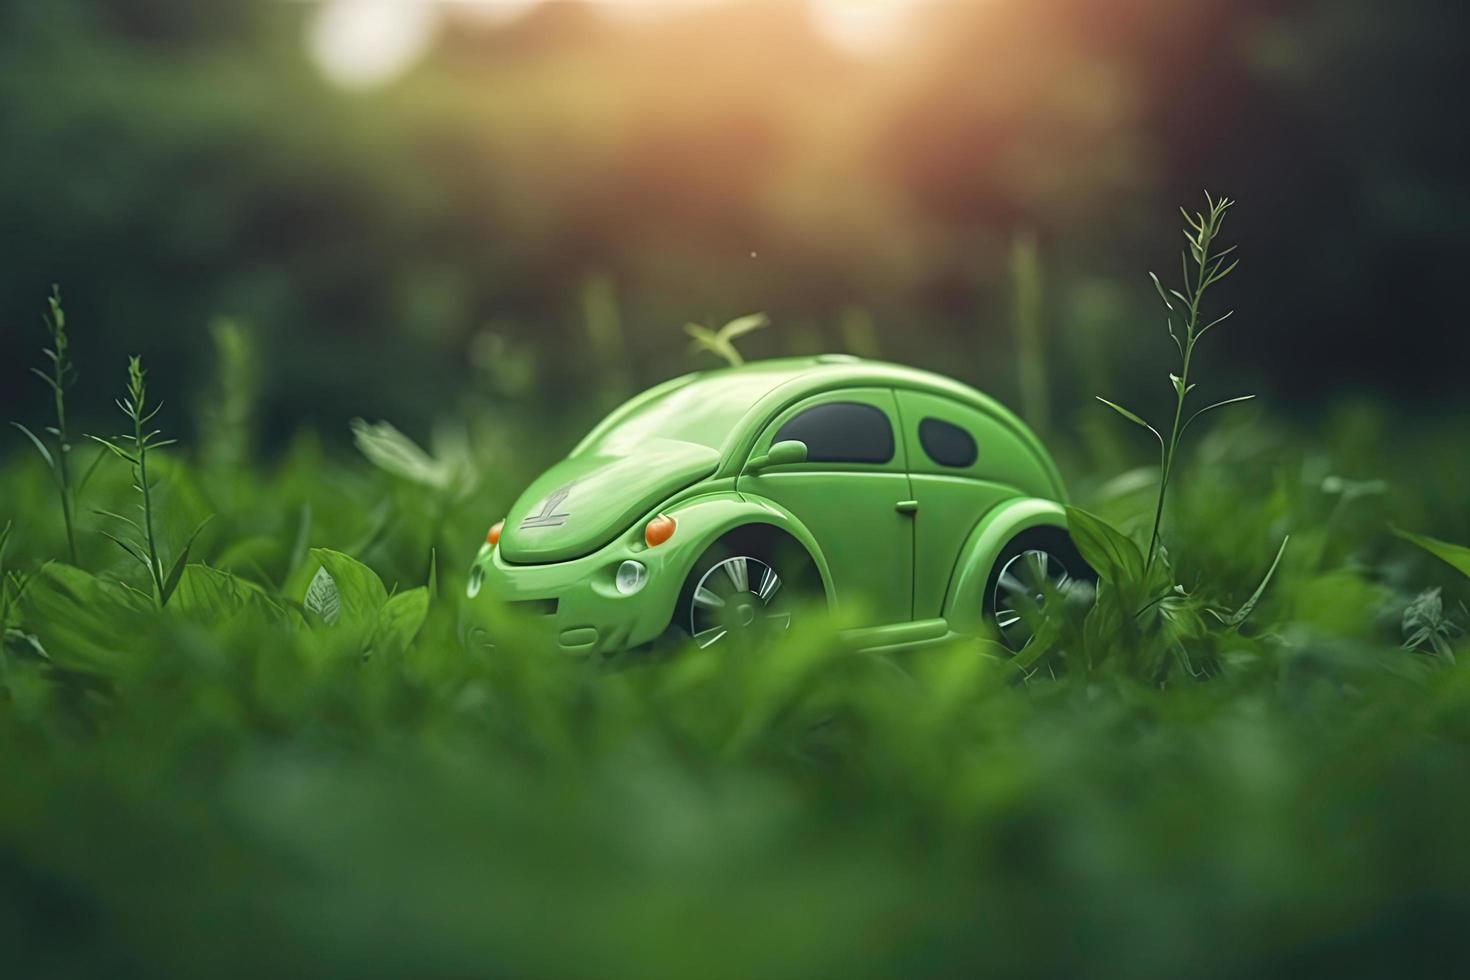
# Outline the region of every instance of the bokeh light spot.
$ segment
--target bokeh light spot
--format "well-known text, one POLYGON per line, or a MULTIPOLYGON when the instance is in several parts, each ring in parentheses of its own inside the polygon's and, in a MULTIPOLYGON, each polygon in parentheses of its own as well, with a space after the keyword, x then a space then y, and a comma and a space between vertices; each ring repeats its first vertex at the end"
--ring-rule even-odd
POLYGON ((328 0, 318 10, 311 25, 308 40, 315 61, 329 79, 346 88, 362 89, 386 84, 411 67, 426 50, 433 38, 439 16, 437 5, 411 0, 328 0))

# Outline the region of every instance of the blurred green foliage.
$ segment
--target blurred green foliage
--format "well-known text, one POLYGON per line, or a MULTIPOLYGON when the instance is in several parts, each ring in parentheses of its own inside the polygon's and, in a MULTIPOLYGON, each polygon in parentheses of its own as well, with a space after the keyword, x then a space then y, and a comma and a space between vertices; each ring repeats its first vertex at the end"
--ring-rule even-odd
MULTIPOLYGON (((1001 971, 1099 976, 1356 975, 1452 972, 1467 902, 1470 735, 1465 574, 1389 530, 1389 522, 1470 541, 1461 495, 1470 471, 1451 427, 1393 430, 1360 411, 1310 434, 1248 416, 1214 429, 1179 461, 1164 548, 1193 601, 1236 610, 1252 596, 1285 533, 1293 537, 1250 619, 1233 629, 1184 604, 1125 628, 1104 618, 1068 621, 1047 669, 1025 672, 980 644, 888 657, 849 653, 818 630, 753 656, 633 655, 597 664, 567 659, 529 626, 463 597, 467 564, 486 526, 531 475, 506 432, 426 451, 387 423, 355 427, 367 464, 331 458, 303 435, 275 462, 227 468, 159 454, 158 533, 175 541, 213 512, 166 610, 117 583, 147 589, 147 575, 82 521, 80 568, 57 562, 66 538, 45 465, 25 456, 0 469, 0 498, 18 522, 5 549, 5 637, 0 666, 0 942, 16 975, 667 976, 952 976, 1001 971), (477 494, 442 486, 445 465, 476 474, 477 494)), ((1110 477, 1100 457, 1070 459, 1078 502, 1133 534, 1134 558, 1147 533, 1154 473, 1110 477)), ((84 508, 115 509, 135 497, 125 466, 102 465, 81 499, 84 508)))
POLYGON ((311 42, 322 4, 218 0, 203 10, 174 0, 51 0, 0 9, 0 111, 10 152, 0 158, 0 415, 17 418, 34 338, 34 296, 63 281, 74 318, 97 332, 75 410, 92 427, 110 408, 94 381, 127 353, 143 354, 172 403, 215 369, 208 325, 223 314, 256 330, 263 439, 279 449, 304 420, 339 440, 341 419, 376 411, 417 432, 440 415, 479 409, 445 393, 495 385, 535 353, 535 383, 520 402, 495 401, 494 409, 588 425, 605 405, 550 395, 646 386, 683 367, 680 325, 768 310, 774 327, 752 340, 748 357, 878 345, 886 357, 949 372, 1021 405, 1014 346, 1044 334, 1053 419, 1068 431, 1106 369, 1125 390, 1158 375, 1165 353, 1137 349, 1138 324, 1158 322, 1142 268, 1168 268, 1171 207, 1207 188, 1248 202, 1235 227, 1252 273, 1231 291, 1246 328, 1221 339, 1213 357, 1247 388, 1306 412, 1352 388, 1434 405, 1453 401, 1470 336, 1447 321, 1465 259, 1464 128, 1442 124, 1443 94, 1464 87, 1463 14, 1454 4, 1240 0, 918 4, 888 44, 862 56, 831 45, 801 2, 687 4, 663 17, 616 16, 601 4, 546 3, 509 20, 448 3, 422 57, 375 89, 340 89, 318 69, 311 42), (1010 253, 1017 238, 1035 240, 1045 302, 1017 313, 1010 253))

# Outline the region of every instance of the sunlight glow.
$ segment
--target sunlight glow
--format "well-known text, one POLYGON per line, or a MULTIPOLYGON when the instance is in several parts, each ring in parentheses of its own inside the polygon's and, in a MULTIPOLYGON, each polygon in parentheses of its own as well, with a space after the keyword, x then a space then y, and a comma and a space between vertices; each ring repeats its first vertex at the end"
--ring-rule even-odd
POLYGON ((310 27, 308 42, 315 61, 329 79, 345 88, 370 88, 390 81, 409 68, 429 48, 439 21, 438 5, 417 0, 327 0, 317 11, 310 27))
POLYGON ((815 26, 831 42, 848 50, 859 53, 871 52, 892 42, 907 25, 917 0, 810 0, 809 7, 815 26))
MULTIPOLYGON (((314 60, 329 79, 345 88, 364 89, 386 84, 410 68, 429 48, 447 5, 441 0, 320 0, 309 26, 308 43, 314 60)), ((814 27, 832 44, 855 53, 871 53, 896 39, 909 22, 919 0, 805 0, 814 27)), ((719 6, 719 0, 589 0, 606 17, 627 23, 647 20, 700 6, 719 6)), ((494 22, 511 22, 546 0, 455 0, 455 9, 494 22)))

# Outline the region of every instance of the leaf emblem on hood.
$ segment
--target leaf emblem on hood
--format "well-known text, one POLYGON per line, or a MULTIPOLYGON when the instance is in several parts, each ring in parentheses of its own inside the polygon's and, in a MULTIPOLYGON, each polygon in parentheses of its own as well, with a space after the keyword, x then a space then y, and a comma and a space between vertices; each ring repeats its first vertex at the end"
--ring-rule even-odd
POLYGON ((563 526, 570 515, 566 513, 558 513, 557 510, 569 495, 572 485, 571 483, 555 491, 545 499, 539 512, 528 516, 522 520, 519 526, 521 529, 563 526))

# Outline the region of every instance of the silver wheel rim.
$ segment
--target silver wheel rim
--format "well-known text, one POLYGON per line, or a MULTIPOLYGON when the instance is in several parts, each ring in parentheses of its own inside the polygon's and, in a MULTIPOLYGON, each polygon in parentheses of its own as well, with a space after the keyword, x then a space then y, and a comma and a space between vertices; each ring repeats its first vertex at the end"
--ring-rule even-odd
POLYGON ((751 637, 759 634, 784 632, 790 627, 791 613, 785 609, 781 578, 773 567, 760 559, 746 556, 736 556, 720 561, 705 572, 696 583, 692 597, 689 628, 694 642, 702 649, 740 637, 751 637))
POLYGON ((1028 549, 1013 557, 1003 566, 997 580, 992 597, 996 628, 1002 643, 1013 651, 1019 652, 1034 639, 1032 624, 1045 614, 1045 605, 1049 598, 1064 590, 1071 580, 1069 571, 1058 557, 1042 549, 1028 549))

